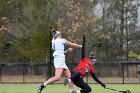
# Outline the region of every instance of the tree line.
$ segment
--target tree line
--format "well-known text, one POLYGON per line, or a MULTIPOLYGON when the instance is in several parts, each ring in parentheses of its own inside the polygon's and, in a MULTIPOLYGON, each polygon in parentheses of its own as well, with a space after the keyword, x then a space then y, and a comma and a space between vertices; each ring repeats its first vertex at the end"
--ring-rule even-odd
MULTIPOLYGON (((85 35, 86 37, 86 41, 87 55, 90 55, 91 45, 95 42, 102 42, 103 44, 101 48, 97 50, 97 56, 98 61, 108 62, 113 61, 137 61, 139 56, 140 48, 140 43, 139 38, 140 36, 139 31, 136 26, 137 22, 137 8, 139 3, 138 0, 1 0, 0 7, 0 62, 44 62, 49 61, 50 53, 50 40, 51 42, 50 33, 50 26, 54 29, 58 30, 63 33, 63 37, 73 42, 78 42, 76 43, 82 44, 82 36, 85 35), (2 50, 4 45, 7 42, 12 42, 12 46, 5 51, 2 50), (136 56, 131 54, 138 54, 136 56)), ((74 62, 79 60, 80 56, 81 50, 75 49, 73 52, 67 55, 67 61, 74 62)))

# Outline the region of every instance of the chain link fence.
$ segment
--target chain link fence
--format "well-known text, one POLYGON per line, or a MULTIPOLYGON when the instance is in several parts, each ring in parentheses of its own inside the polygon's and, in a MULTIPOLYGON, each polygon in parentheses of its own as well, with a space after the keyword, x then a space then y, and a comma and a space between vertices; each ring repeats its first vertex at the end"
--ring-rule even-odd
MULTIPOLYGON (((26 63, 9 63, 5 64, 0 64, 0 83, 15 83, 40 83, 45 81, 53 75, 54 75, 54 69, 53 64, 43 63, 36 63, 32 64, 26 63), (49 70, 49 65, 52 66, 51 70, 49 70)), ((102 82, 107 83, 124 83, 122 84, 131 83, 139 83, 138 76, 138 71, 137 73, 138 67, 138 66, 140 63, 140 62, 97 62, 99 63, 95 63, 94 66, 96 74, 102 82)), ((89 74, 83 79, 88 83, 96 83, 89 74)), ((67 64, 70 70, 71 70, 78 64, 76 63, 69 63, 71 64, 67 64)), ((63 78, 59 81, 54 83, 63 83, 65 77, 61 77, 63 78)))

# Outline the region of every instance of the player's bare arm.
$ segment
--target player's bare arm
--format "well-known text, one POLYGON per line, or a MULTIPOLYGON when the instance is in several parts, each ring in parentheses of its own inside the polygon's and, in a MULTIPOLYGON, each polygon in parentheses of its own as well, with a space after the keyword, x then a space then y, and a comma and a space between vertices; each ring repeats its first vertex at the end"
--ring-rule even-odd
POLYGON ((71 42, 67 40, 65 40, 65 44, 70 46, 74 48, 82 48, 82 45, 81 45, 74 43, 71 42))

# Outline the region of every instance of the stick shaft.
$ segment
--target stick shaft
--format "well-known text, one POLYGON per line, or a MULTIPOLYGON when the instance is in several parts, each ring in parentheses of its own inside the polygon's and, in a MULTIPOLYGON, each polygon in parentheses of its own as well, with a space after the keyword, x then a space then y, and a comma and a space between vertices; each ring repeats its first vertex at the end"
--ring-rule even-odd
POLYGON ((118 91, 115 89, 105 87, 107 88, 105 89, 113 90, 114 91, 118 91))
POLYGON ((86 39, 84 35, 83 37, 83 41, 82 48, 82 53, 81 58, 82 60, 85 56, 85 43, 86 39))

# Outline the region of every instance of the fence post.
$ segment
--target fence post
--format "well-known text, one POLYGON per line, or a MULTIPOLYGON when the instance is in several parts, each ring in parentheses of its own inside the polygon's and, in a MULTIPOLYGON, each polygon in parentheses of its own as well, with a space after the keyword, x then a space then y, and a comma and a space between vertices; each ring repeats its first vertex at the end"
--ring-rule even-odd
POLYGON ((48 70, 49 78, 51 78, 52 74, 51 70, 52 70, 51 64, 52 60, 52 42, 51 42, 53 35, 51 35, 55 33, 52 33, 56 30, 52 30, 51 26, 50 28, 50 60, 48 66, 48 70))
POLYGON ((88 85, 88 75, 86 75, 86 82, 88 85))
POLYGON ((23 83, 25 83, 25 75, 24 71, 25 67, 24 66, 26 64, 23 64, 23 79, 23 83))
POLYGON ((140 65, 138 65, 137 70, 138 78, 140 84, 140 65))
POLYGON ((122 75, 123 85, 124 83, 124 65, 125 64, 121 63, 122 67, 122 75))
POLYGON ((2 71, 0 67, 0 83, 2 83, 2 71))

